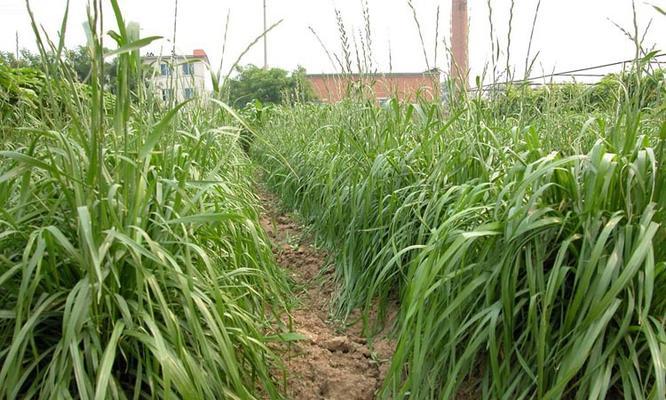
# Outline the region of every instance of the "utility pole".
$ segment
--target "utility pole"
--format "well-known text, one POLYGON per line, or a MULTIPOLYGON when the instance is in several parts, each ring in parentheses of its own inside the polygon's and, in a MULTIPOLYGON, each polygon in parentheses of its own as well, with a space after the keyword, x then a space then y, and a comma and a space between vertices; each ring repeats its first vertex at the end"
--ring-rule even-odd
POLYGON ((267 9, 266 0, 263 0, 263 18, 264 36, 263 40, 264 44, 264 69, 268 69, 267 47, 267 31, 266 33, 267 27, 267 9))
POLYGON ((452 77, 461 90, 466 90, 468 85, 468 15, 467 0, 452 0, 451 40, 452 46, 452 56, 450 73, 452 77))
POLYGON ((18 29, 16 32, 16 50, 15 48, 16 54, 16 58, 18 64, 19 56, 19 38, 18 29))

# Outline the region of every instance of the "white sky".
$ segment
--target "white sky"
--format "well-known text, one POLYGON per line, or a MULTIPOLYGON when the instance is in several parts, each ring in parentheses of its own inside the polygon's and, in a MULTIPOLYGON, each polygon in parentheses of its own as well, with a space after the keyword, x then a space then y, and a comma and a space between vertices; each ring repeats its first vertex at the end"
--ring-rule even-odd
MULTIPOLYGON (((542 0, 531 53, 539 52, 536 74, 602 64, 633 57, 633 45, 612 22, 633 32, 631 0, 542 0)), ((348 29, 358 36, 363 27, 361 0, 267 0, 269 24, 283 18, 284 22, 269 34, 269 65, 292 70, 302 64, 310 73, 335 72, 333 67, 308 27, 313 26, 331 52, 339 53, 340 46, 334 12, 335 7, 340 8, 348 29)), ((190 53, 195 48, 204 48, 215 66, 219 62, 227 10, 232 10, 224 70, 262 30, 262 0, 180 0, 178 16, 177 52, 190 53)), ((389 41, 392 52, 393 72, 421 71, 426 69, 418 35, 407 0, 369 0, 374 58, 379 71, 388 71, 389 41)), ((174 0, 119 0, 126 20, 140 22, 143 36, 154 35, 172 37, 174 0)), ((15 47, 15 33, 19 34, 20 47, 36 49, 25 6, 25 0, 0 0, 0 49, 13 51, 15 47)), ((431 64, 434 52, 436 9, 440 4, 440 46, 437 66, 448 71, 448 62, 443 56, 442 40, 449 42, 451 0, 414 0, 431 64)), ((469 48, 472 76, 480 73, 490 60, 490 42, 487 0, 468 0, 470 12, 470 29, 469 48)), ((522 74, 536 0, 516 0, 511 45, 511 64, 520 77, 522 74)), ((649 4, 666 8, 666 0, 636 0, 639 24, 643 29, 653 20, 645 42, 666 51, 666 17, 657 13, 649 4)), ((60 25, 66 0, 29 0, 37 19, 49 33, 55 35, 60 25)), ((502 54, 499 64, 505 67, 509 12, 511 0, 491 0, 495 33, 498 37, 502 54)), ((70 13, 66 44, 72 47, 84 42, 85 0, 71 0, 70 13)), ((243 63, 263 64, 263 50, 260 42, 244 59, 243 63)), ((105 30, 115 29, 115 21, 107 3, 105 30)), ((151 51, 169 53, 171 44, 162 40, 160 45, 152 46, 151 51)))

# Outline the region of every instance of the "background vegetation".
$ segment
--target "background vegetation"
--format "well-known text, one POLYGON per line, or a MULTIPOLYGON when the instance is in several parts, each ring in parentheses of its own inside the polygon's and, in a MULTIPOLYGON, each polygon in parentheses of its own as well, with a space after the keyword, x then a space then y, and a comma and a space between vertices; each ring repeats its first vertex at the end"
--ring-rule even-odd
MULTIPOLYGON (((0 52, 0 64, 10 67, 19 68, 30 68, 41 71, 48 65, 56 63, 55 58, 57 54, 53 51, 47 51, 44 61, 39 53, 33 53, 26 49, 21 49, 18 59, 14 53, 8 52, 0 52)), ((92 56, 88 47, 81 44, 73 49, 62 49, 59 57, 63 59, 71 68, 76 73, 76 77, 79 82, 86 83, 92 78, 92 56)), ((105 88, 111 92, 115 92, 116 74, 117 70, 116 59, 114 58, 109 61, 104 61, 103 81, 105 88)), ((110 49, 104 49, 108 54, 110 49)))
POLYGON ((264 69, 250 64, 237 68, 238 74, 227 82, 229 99, 232 105, 241 108, 257 100, 264 104, 288 104, 313 100, 314 95, 309 83, 305 77, 306 73, 304 69, 300 68, 290 73, 280 68, 274 68, 264 69))

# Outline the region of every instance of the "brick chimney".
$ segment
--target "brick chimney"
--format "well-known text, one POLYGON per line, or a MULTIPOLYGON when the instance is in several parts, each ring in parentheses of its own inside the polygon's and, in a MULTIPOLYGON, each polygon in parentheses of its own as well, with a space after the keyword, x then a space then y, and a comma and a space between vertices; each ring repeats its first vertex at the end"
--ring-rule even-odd
POLYGON ((467 88, 468 84, 468 15, 467 0, 452 0, 451 40, 452 46, 452 57, 450 73, 453 79, 457 81, 462 88, 467 88))

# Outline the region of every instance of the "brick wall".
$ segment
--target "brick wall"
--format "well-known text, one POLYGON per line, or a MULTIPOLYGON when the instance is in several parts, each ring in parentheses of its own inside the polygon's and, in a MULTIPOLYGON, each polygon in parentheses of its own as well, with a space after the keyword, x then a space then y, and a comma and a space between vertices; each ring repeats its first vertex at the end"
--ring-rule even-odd
POLYGON ((307 75, 317 97, 323 102, 332 103, 340 101, 347 96, 350 87, 361 88, 368 97, 373 97, 380 101, 394 96, 404 101, 415 101, 418 93, 426 100, 440 99, 439 72, 435 72, 415 73, 371 74, 362 76, 354 74, 325 74, 307 75))

